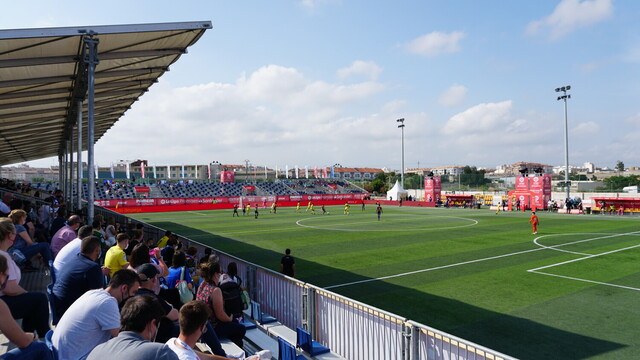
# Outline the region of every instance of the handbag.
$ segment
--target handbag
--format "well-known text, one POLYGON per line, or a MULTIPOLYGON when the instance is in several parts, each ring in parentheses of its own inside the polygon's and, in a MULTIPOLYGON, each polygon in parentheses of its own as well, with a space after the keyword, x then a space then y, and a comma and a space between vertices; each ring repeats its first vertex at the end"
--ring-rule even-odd
POLYGON ((180 301, 184 304, 185 304, 193 300, 194 296, 190 289, 188 288, 188 284, 185 279, 184 281, 186 268, 183 265, 181 272, 180 279, 176 284, 176 288, 178 289, 180 297, 180 301))

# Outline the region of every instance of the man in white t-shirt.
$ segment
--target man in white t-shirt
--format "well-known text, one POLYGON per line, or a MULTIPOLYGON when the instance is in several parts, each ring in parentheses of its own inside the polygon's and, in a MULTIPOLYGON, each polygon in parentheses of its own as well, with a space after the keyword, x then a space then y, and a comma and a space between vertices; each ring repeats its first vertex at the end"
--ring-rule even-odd
POLYGON ((58 254, 55 259, 53 265, 53 269, 56 276, 58 275, 63 266, 76 256, 80 251, 82 239, 92 235, 93 227, 86 225, 79 228, 78 233, 78 237, 73 240, 63 247, 58 254))
POLYGON ((57 350, 59 360, 74 359, 84 359, 98 345, 118 335, 120 327, 120 313, 118 304, 133 296, 139 287, 139 277, 134 271, 124 269, 117 272, 113 275, 107 288, 88 291, 72 304, 62 317, 54 332, 52 340, 53 345, 57 350))

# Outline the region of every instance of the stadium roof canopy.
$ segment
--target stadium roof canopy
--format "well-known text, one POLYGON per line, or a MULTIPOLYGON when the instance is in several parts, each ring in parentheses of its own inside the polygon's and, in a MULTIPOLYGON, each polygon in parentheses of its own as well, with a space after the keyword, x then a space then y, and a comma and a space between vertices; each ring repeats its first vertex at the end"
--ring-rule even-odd
POLYGON ((88 145, 87 126, 88 103, 87 96, 89 66, 86 61, 88 57, 87 39, 98 40, 97 53, 98 63, 95 68, 95 97, 93 109, 94 119, 94 142, 98 141, 125 113, 174 62, 212 26, 210 21, 193 22, 28 29, 0 30, 0 166, 20 162, 62 155, 68 148, 68 139, 77 144, 78 104, 82 100, 83 139, 82 147, 85 151, 88 145))

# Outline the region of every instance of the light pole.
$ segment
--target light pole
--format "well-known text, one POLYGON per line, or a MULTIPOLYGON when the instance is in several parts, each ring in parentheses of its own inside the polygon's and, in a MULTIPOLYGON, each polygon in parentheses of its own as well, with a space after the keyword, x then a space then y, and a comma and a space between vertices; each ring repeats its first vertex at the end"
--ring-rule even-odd
POLYGON ((401 166, 401 185, 403 189, 404 187, 404 129, 405 125, 404 124, 405 119, 404 118, 400 118, 400 119, 395 120, 401 124, 397 126, 399 127, 397 128, 401 128, 402 149, 402 153, 401 162, 402 162, 401 166))
POLYGON ((244 160, 245 162, 245 182, 248 183, 249 181, 249 166, 250 160, 244 160))
POLYGON ((567 106, 567 99, 571 99, 571 95, 566 93, 571 89, 571 85, 569 85, 554 89, 557 92, 563 92, 564 95, 558 96, 557 101, 564 100, 564 108, 565 130, 565 179, 566 195, 566 199, 570 198, 569 167, 569 161, 568 138, 568 129, 567 106))

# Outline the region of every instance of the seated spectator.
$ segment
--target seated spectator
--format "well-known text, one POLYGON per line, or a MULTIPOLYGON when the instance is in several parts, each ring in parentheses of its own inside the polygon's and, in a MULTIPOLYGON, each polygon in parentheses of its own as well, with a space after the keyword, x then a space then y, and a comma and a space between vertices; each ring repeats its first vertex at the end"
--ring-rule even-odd
POLYGON ((111 277, 116 271, 128 268, 128 263, 124 249, 128 247, 129 237, 126 233, 122 233, 117 235, 117 244, 108 250, 105 256, 105 266, 109 268, 111 277))
MULTIPOLYGON (((95 289, 101 289, 104 285, 104 274, 102 269, 96 261, 100 255, 100 240, 94 236, 87 236, 81 242, 81 249, 61 270, 58 278, 53 287, 53 295, 56 302, 56 309, 60 318, 68 308, 87 291, 95 289)), ((104 268, 108 271, 110 269, 104 268)))
POLYGON ((158 241, 157 246, 158 247, 162 249, 163 248, 166 246, 168 241, 171 236, 172 238, 172 232, 170 231, 166 231, 164 236, 158 241))
POLYGON ((93 230, 91 226, 86 225, 79 228, 77 237, 60 250, 53 263, 53 270, 57 276, 61 270, 67 262, 76 257, 77 254, 80 253, 82 239, 92 235, 93 230))
POLYGON ((12 210, 9 215, 9 217, 12 221, 16 230, 15 242, 11 248, 12 252, 16 250, 20 251, 26 260, 28 265, 30 266, 30 259, 39 253, 41 255, 46 264, 53 259, 50 247, 47 243, 34 243, 25 227, 23 226, 26 220, 27 216, 26 212, 23 210, 12 210))
MULTIPOLYGON (((180 310, 180 330, 179 335, 168 340, 166 343, 176 354, 180 360, 219 359, 226 359, 226 355, 214 356, 203 354, 194 350, 197 340, 203 337, 207 333, 211 331, 209 329, 210 325, 207 320, 211 315, 211 311, 204 302, 196 301, 191 301, 183 306, 180 310)), ((249 360, 271 359, 271 351, 267 350, 262 350, 255 355, 244 359, 249 360)))
POLYGON ((101 344, 118 335, 120 327, 120 315, 118 304, 123 302, 130 297, 134 296, 139 287, 139 277, 135 272, 128 270, 121 270, 114 273, 107 288, 103 289, 89 290, 73 303, 61 318, 54 332, 52 340, 53 346, 57 349, 59 360, 85 358, 97 345, 101 344))
POLYGON ((53 236, 51 242, 51 249, 55 258, 62 248, 78 236, 76 236, 76 231, 81 225, 82 219, 77 215, 70 216, 65 225, 56 232, 53 236))
POLYGON ((14 319, 22 319, 22 329, 28 332, 32 332, 36 329, 39 334, 45 334, 49 329, 48 319, 49 311, 48 301, 46 295, 41 292, 28 292, 19 285, 21 278, 21 274, 20 269, 7 251, 13 245, 16 235, 16 230, 11 220, 3 217, 0 221, 0 255, 5 258, 8 266, 7 277, 8 277, 0 291, 0 299, 4 301, 9 308, 14 319))
MULTIPOLYGON (((0 300, 0 332, 6 336, 11 342, 18 347, 0 356, 1 359, 41 360, 53 360, 53 355, 44 342, 39 341, 37 334, 33 333, 25 333, 18 324, 12 317, 10 310, 4 301, 0 300)), ((0 256, 0 288, 3 288, 8 280, 7 272, 8 268, 7 260, 4 256, 0 256)))
POLYGON ((136 245, 143 243, 143 231, 139 229, 135 229, 133 232, 133 237, 129 242, 128 247, 124 250, 128 260, 130 257, 132 252, 136 245))
POLYGON ((8 216, 11 211, 11 209, 10 204, 13 199, 13 193, 9 192, 5 192, 2 197, 2 201, 0 201, 0 216, 4 217, 8 216))
POLYGON ((169 238, 169 239, 166 246, 163 248, 161 248, 161 254, 163 259, 165 263, 170 264, 172 264, 173 260, 173 256, 177 248, 177 243, 178 245, 177 239, 175 239, 173 235, 169 238))
POLYGON ((151 263, 156 267, 160 275, 160 281, 156 283, 153 290, 157 294, 159 294, 161 289, 160 283, 164 281, 163 277, 167 276, 169 272, 169 269, 161 258, 159 249, 150 250, 145 244, 138 244, 133 250, 131 254, 129 266, 128 268, 135 271, 143 264, 151 263), (153 258, 151 255, 153 252, 153 258))
POLYGON ((203 301, 209 306, 212 311, 212 315, 209 319, 214 327, 216 333, 219 337, 223 337, 229 339, 241 348, 243 348, 243 340, 246 330, 244 326, 240 324, 224 311, 224 301, 221 290, 217 287, 223 272, 219 263, 213 263, 209 262, 202 265, 201 270, 204 281, 198 289, 196 300, 203 301))
MULTIPOLYGON (((52 218, 52 213, 53 211, 50 205, 52 200, 49 198, 47 198, 44 203, 38 210, 38 218, 40 222, 47 230, 49 229, 52 218)), ((47 237, 49 236, 47 232, 47 237)))
POLYGON ((106 236, 105 243, 110 247, 115 245, 116 243, 116 239, 117 233, 115 220, 113 217, 109 217, 107 221, 107 225, 105 230, 106 236))
POLYGON ((167 345, 153 342, 160 320, 165 315, 160 303, 156 298, 146 295, 141 295, 128 300, 124 305, 121 312, 121 331, 117 337, 95 347, 88 356, 88 360, 116 359, 121 360, 153 360, 157 359, 178 360, 177 356, 167 345))
MULTIPOLYGON (((66 209, 67 208, 63 207, 58 209, 58 211, 53 213, 53 218, 51 221, 50 229, 49 233, 49 237, 52 238, 58 230, 62 228, 65 224, 67 220, 66 217, 66 209)), ((52 211, 54 211, 53 209, 52 207, 52 211)))
MULTIPOLYGON (((161 319, 155 342, 166 342, 169 338, 178 336, 179 332, 179 327, 177 323, 179 315, 178 310, 158 295, 154 290, 155 286, 159 281, 159 274, 158 270, 154 264, 146 263, 136 268, 140 278, 140 287, 135 295, 148 295, 156 297, 160 302, 166 315, 161 319)), ((202 340, 209 346, 215 355, 227 356, 219 341, 213 328, 209 324, 209 331, 202 336, 202 340)), ((142 246, 142 243, 137 246, 142 246)))
POLYGON ((193 291, 193 281, 190 275, 189 271, 186 267, 186 256, 184 252, 178 251, 173 257, 173 262, 171 267, 169 270, 169 274, 167 277, 167 286, 170 288, 174 288, 180 280, 186 281, 190 290, 193 291), (184 271, 184 277, 181 276, 184 271))

